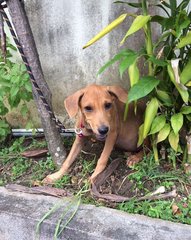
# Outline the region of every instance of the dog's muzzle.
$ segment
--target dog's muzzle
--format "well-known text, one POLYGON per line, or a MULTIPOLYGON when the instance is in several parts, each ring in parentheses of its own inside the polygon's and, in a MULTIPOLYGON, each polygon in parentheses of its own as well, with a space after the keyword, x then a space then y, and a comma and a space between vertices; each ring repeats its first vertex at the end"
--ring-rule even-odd
POLYGON ((98 129, 98 133, 100 134, 96 134, 96 138, 101 141, 104 141, 106 139, 108 131, 109 131, 109 127, 108 127, 104 125, 100 126, 98 129))

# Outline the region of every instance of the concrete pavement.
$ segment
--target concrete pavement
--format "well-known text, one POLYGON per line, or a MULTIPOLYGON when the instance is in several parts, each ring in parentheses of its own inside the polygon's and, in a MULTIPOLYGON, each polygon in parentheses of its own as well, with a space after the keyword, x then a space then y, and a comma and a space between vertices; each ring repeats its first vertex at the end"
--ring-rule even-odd
MULTIPOLYGON (((72 221, 68 224, 62 235, 59 239, 80 240, 156 240, 191 240, 191 226, 155 219, 139 215, 129 214, 116 210, 103 207, 98 207, 91 205, 81 205, 72 221)), ((0 187, 0 240, 31 240, 35 239, 35 231, 36 225, 45 213, 54 205, 60 201, 59 199, 54 197, 16 192, 10 192, 3 187, 0 187)), ((45 240, 53 240, 53 236, 56 224, 62 211, 60 209, 41 224, 40 239, 45 240)), ((69 201, 67 198, 62 200, 63 210, 68 205, 69 201)), ((66 217, 67 220, 70 216, 66 217)))

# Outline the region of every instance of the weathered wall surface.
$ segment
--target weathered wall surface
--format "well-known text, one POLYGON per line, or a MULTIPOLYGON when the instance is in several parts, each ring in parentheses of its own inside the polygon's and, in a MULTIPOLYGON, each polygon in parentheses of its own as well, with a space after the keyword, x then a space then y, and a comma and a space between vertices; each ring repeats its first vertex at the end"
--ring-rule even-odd
MULTIPOLYGON (((77 0, 73 1, 63 0, 54 0, 56 1, 46 0, 42 1, 36 0, 25 1, 26 10, 36 43, 45 77, 52 92, 53 98, 53 107, 56 114, 62 121, 64 114, 64 107, 63 102, 66 96, 87 85, 92 83, 105 84, 117 84, 127 88, 128 86, 127 75, 121 80, 115 64, 107 70, 100 76, 95 75, 101 66, 118 52, 120 48, 119 43, 130 25, 132 21, 131 17, 125 20, 123 24, 108 35, 92 46, 82 51, 82 46, 104 27, 120 15, 127 12, 137 13, 135 8, 132 8, 125 4, 113 4, 113 0, 99 0, 95 1, 77 0)), ((126 47, 135 49, 139 49, 142 45, 144 40, 143 34, 140 32, 129 39, 122 48, 126 47)), ((32 115, 35 116, 35 112, 32 106, 32 115)), ((159 33, 159 29, 156 29, 156 34, 159 33)))

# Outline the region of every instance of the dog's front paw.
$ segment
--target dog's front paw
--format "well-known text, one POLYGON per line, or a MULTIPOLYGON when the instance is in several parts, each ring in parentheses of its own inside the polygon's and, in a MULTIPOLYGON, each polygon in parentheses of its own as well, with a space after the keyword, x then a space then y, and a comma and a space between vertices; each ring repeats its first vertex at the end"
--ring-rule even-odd
POLYGON ((55 182, 61 178, 62 176, 62 175, 59 171, 57 172, 56 172, 52 174, 47 176, 43 179, 42 183, 46 185, 55 183, 55 182))

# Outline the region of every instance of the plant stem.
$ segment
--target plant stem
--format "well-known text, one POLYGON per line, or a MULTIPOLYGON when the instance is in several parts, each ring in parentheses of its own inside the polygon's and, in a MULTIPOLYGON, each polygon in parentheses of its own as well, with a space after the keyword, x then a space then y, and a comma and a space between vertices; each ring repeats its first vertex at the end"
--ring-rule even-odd
MULTIPOLYGON (((153 48, 151 32, 151 28, 150 21, 148 21, 144 29, 145 33, 146 48, 147 54, 149 57, 153 55, 153 48)), ((148 15, 147 1, 146 0, 142 0, 142 5, 143 15, 148 15)), ((153 76, 154 72, 153 69, 153 65, 151 61, 148 61, 149 75, 152 76, 153 76)))
POLYGON ((191 135, 190 135, 186 137, 187 143, 187 162, 190 163, 191 163, 191 135))
POLYGON ((152 135, 152 146, 154 155, 154 159, 156 164, 159 165, 159 159, 157 145, 155 137, 155 135, 152 135))

